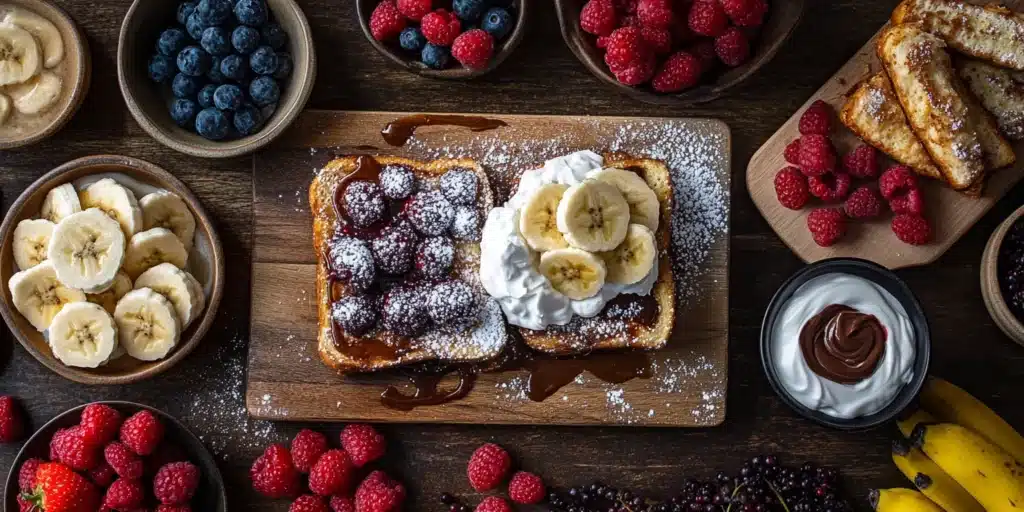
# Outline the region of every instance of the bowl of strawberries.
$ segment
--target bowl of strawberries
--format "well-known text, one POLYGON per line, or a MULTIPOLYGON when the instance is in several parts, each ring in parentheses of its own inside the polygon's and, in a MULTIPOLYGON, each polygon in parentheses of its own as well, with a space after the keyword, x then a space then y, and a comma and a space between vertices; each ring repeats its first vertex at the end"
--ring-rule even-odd
POLYGON ((805 7, 805 0, 555 0, 563 37, 572 51, 597 78, 636 99, 653 104, 698 104, 716 99, 748 78, 774 57, 798 24, 805 7))

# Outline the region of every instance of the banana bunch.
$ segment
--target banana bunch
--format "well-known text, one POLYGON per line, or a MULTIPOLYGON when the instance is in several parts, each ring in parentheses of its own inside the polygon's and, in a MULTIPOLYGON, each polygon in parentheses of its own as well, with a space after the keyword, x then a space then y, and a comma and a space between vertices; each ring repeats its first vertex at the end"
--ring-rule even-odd
POLYGON ((16 7, 7 11, 0 22, 0 85, 3 91, 0 95, 0 124, 5 123, 13 111, 28 115, 34 115, 44 112, 57 102, 62 90, 63 80, 55 69, 64 59, 64 44, 60 31, 52 22, 41 16, 24 8, 16 7))
POLYGON ((621 169, 609 168, 593 172, 582 182, 571 186, 553 182, 539 187, 524 203, 519 215, 519 232, 526 244, 540 255, 538 269, 558 292, 573 300, 583 300, 597 295, 606 283, 629 285, 642 281, 657 264, 657 246, 655 234, 658 228, 661 207, 657 195, 637 173, 621 169))
POLYGON ((21 220, 14 232, 13 257, 20 270, 10 279, 9 286, 15 308, 38 330, 45 333, 54 356, 68 366, 97 368, 123 352, 139 360, 151 361, 163 358, 178 344, 180 333, 199 317, 206 305, 203 285, 185 269, 196 228, 195 219, 183 199, 167 191, 154 192, 137 200, 134 192, 111 178, 103 178, 78 191, 73 184, 63 184, 47 192, 38 219, 21 220))
POLYGON ((913 482, 920 492, 903 489, 876 491, 872 496, 872 504, 876 510, 938 510, 948 512, 1019 512, 1024 509, 1024 438, 987 406, 957 386, 937 378, 929 378, 920 396, 923 408, 898 421, 897 425, 909 442, 902 439, 893 443, 893 461, 905 476, 913 482))

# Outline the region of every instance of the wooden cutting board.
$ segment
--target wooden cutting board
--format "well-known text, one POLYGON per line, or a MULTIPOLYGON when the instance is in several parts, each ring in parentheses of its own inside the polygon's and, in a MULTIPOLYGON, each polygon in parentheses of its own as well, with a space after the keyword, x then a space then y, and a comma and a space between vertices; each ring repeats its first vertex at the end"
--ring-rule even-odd
MULTIPOLYGON (((954 191, 936 181, 922 178, 926 202, 926 216, 933 226, 934 241, 924 246, 910 246, 899 241, 890 229, 891 216, 869 222, 851 222, 846 236, 833 247, 823 248, 814 243, 807 228, 806 217, 812 209, 811 205, 797 212, 785 208, 778 202, 774 189, 774 177, 779 170, 787 166, 783 154, 786 145, 799 136, 798 125, 800 116, 811 103, 820 99, 834 106, 838 111, 845 102, 845 97, 860 82, 882 69, 874 49, 877 34, 792 116, 753 156, 747 170, 747 186, 754 203, 777 234, 800 258, 809 263, 832 257, 857 257, 873 261, 892 269, 928 264, 939 258, 1003 196, 1024 177, 1024 141, 1014 145, 1019 160, 1013 167, 996 171, 987 181, 982 198, 970 198, 954 191)), ((836 119, 837 131, 832 137, 841 156, 861 142, 836 119)), ((1024 10, 1024 0, 1011 0, 1002 3, 1015 10, 1024 10)))
MULTIPOLYGON (((510 424, 635 425, 704 427, 721 424, 725 417, 728 329, 728 232, 730 140, 728 128, 718 120, 489 115, 507 122, 509 126, 478 134, 453 126, 423 127, 403 148, 387 147, 378 131, 403 113, 306 111, 276 148, 257 156, 253 172, 254 222, 251 322, 246 406, 253 417, 276 420, 482 423, 510 424), (315 172, 335 155, 362 153, 399 155, 425 160, 446 156, 468 156, 480 161, 497 184, 508 174, 537 166, 546 159, 582 149, 617 150, 664 160, 673 167, 679 207, 677 262, 678 305, 674 334, 667 349, 649 355, 652 376, 613 386, 586 373, 542 402, 534 402, 524 396, 528 372, 509 372, 481 375, 468 397, 442 406, 421 407, 407 413, 382 406, 379 395, 390 383, 409 393, 408 379, 397 373, 342 377, 321 363, 316 349, 317 317, 310 215, 306 194, 315 172)), ((496 187, 501 203, 509 191, 496 187)))

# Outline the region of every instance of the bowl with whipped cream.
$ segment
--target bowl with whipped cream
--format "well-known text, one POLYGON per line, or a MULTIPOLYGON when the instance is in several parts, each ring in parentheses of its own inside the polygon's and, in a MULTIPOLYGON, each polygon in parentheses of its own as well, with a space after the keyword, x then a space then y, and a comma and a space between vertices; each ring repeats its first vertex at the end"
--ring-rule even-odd
POLYGON ((889 270, 872 262, 848 257, 820 261, 804 268, 785 282, 770 303, 762 326, 761 339, 762 362, 769 381, 778 395, 801 415, 828 426, 850 430, 872 428, 893 419, 913 401, 923 385, 930 361, 930 337, 927 319, 919 302, 905 283, 889 270))

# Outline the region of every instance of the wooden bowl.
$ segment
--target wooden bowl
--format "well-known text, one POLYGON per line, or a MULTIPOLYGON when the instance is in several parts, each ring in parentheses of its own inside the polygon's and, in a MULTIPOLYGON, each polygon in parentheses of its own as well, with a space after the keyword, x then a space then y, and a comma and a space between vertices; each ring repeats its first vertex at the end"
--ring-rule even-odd
POLYGON ((529 0, 516 0, 516 21, 512 32, 500 43, 496 46, 494 55, 486 68, 473 70, 464 67, 452 58, 453 67, 439 70, 427 67, 418 60, 410 57, 409 53, 401 49, 396 42, 388 44, 374 39, 369 28, 369 20, 372 13, 381 0, 356 0, 357 13, 364 35, 377 51, 404 69, 422 76, 441 79, 458 80, 472 79, 486 75, 501 65, 520 43, 525 35, 529 11, 529 0))
POLYGON ((144 130, 161 143, 177 151, 202 158, 228 158, 252 153, 265 146, 282 134, 304 108, 312 91, 316 76, 316 59, 312 32, 303 11, 294 0, 266 0, 277 21, 289 35, 289 51, 293 56, 294 68, 286 86, 282 84, 282 95, 275 112, 258 133, 232 140, 211 141, 178 126, 171 118, 168 109, 169 91, 151 82, 148 76, 147 66, 160 32, 175 23, 177 0, 135 0, 122 23, 118 45, 117 65, 120 88, 131 113, 144 130))
MULTIPOLYGON (((39 128, 14 137, 0 139, 0 150, 10 149, 30 145, 50 137, 66 125, 79 109, 88 91, 91 80, 91 55, 85 38, 76 25, 73 19, 60 8, 50 2, 39 0, 8 0, 8 4, 24 8, 42 16, 55 24, 62 36, 65 51, 64 59, 59 66, 64 66, 62 99, 41 115, 50 116, 49 120, 39 128)), ((12 118, 18 114, 12 113, 12 118)))
POLYGON ((753 46, 751 58, 744 64, 716 76, 714 80, 685 91, 673 94, 657 93, 648 86, 634 87, 619 83, 604 62, 604 52, 596 47, 596 38, 580 29, 580 12, 587 0, 555 0, 556 8, 564 39, 577 58, 598 78, 605 83, 642 102, 666 105, 690 105, 704 103, 716 99, 751 76, 774 57, 790 36, 800 21, 805 7, 805 0, 773 0, 761 31, 753 46))
POLYGON ((0 227, 0 281, 3 289, 0 311, 10 330, 29 353, 50 369, 68 379, 85 384, 98 385, 123 384, 141 381, 166 371, 187 356, 200 342, 214 321, 223 290, 225 272, 222 248, 213 223, 194 194, 179 180, 163 169, 149 162, 125 156, 102 155, 87 157, 68 162, 42 176, 22 193, 10 208, 0 227), (207 295, 207 305, 201 317, 192 323, 182 334, 177 347, 163 359, 151 362, 139 361, 125 355, 97 369, 68 367, 54 357, 42 333, 36 330, 14 307, 8 283, 15 270, 12 249, 14 231, 19 221, 37 216, 46 194, 56 186, 93 175, 110 172, 123 174, 143 184, 174 192, 180 196, 190 208, 196 220, 196 244, 189 256, 189 269, 203 285, 207 295))
MULTIPOLYGON (((198 511, 227 512, 227 499, 224 481, 215 461, 200 439, 178 420, 164 412, 145 405, 129 402, 115 401, 99 402, 108 405, 119 411, 126 418, 142 410, 147 410, 154 414, 165 426, 165 440, 180 448, 188 460, 199 468, 201 476, 200 484, 191 502, 192 509, 198 511)), ((48 459, 50 440, 57 430, 77 425, 80 421, 82 411, 87 405, 82 405, 59 414, 34 433, 21 449, 10 468, 5 488, 4 512, 17 512, 19 508, 16 499, 19 492, 18 473, 23 463, 30 458, 48 459)))
POLYGON ((1012 226, 1024 216, 1024 206, 1021 206, 1001 223, 991 236, 984 250, 981 263, 980 279, 982 295, 985 305, 996 324, 1005 334, 1019 344, 1024 345, 1024 324, 1011 310, 1004 297, 1000 284, 998 269, 998 262, 1003 241, 1012 226))

